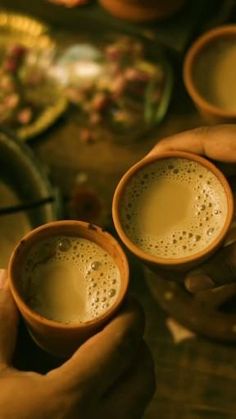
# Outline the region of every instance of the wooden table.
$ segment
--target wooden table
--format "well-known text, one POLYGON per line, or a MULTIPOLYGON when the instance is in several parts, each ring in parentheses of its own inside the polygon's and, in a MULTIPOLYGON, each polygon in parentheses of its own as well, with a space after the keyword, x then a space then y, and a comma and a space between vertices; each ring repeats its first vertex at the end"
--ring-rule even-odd
MULTIPOLYGON (((151 348, 155 360, 158 390, 145 415, 145 419, 234 419, 236 415, 236 400, 235 396, 236 374, 236 354, 235 345, 214 342, 206 338, 197 336, 175 343, 172 335, 166 324, 168 316, 158 305, 150 292, 145 279, 146 272, 138 262, 131 259, 132 274, 131 291, 141 302, 145 310, 147 319, 146 338, 151 348)), ((181 82, 181 74, 178 66, 176 70, 177 78, 172 102, 168 114, 163 122, 156 130, 154 134, 143 142, 132 144, 120 144, 108 142, 99 142, 90 146, 78 142, 77 134, 78 130, 77 124, 71 115, 66 115, 53 127, 30 144, 37 155, 48 168, 53 182, 60 187, 64 196, 68 196, 76 175, 86 171, 92 183, 96 178, 96 185, 100 188, 102 195, 105 184, 106 188, 104 196, 109 207, 116 183, 129 166, 140 159, 159 139, 177 132, 205 124, 194 108, 186 94, 181 82)), ((23 368, 47 371, 56 362, 36 348, 26 335, 22 324, 21 339, 19 343, 21 350, 21 356, 15 363, 23 368)), ((56 10, 55 6, 45 4, 41 9, 37 1, 31 2, 12 0, 2 1, 1 4, 6 7, 13 7, 23 11, 27 10, 26 2, 30 12, 43 16, 55 25, 53 30, 60 30, 63 26, 63 15, 68 25, 70 17, 74 31, 76 23, 73 12, 65 10, 65 15, 58 8, 58 14, 51 15, 51 10, 56 10)))

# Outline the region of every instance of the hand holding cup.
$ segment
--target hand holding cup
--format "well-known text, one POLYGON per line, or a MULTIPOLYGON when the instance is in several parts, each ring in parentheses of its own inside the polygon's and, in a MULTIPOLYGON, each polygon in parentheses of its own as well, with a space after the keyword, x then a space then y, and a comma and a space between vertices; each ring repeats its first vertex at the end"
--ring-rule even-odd
MULTIPOLYGON (((220 126, 212 128, 203 128, 182 133, 160 141, 147 156, 128 171, 121 180, 115 192, 113 203, 113 219, 118 232, 123 241, 134 254, 167 279, 183 281, 183 271, 202 266, 212 266, 220 253, 213 256, 217 250, 225 241, 232 223, 233 213, 233 198, 232 191, 223 173, 209 160, 219 161, 224 163, 223 169, 232 175, 235 171, 236 154, 235 139, 236 128, 232 126, 220 126), (206 259, 210 260, 207 265, 201 265, 206 259)), ((223 252, 224 266, 230 261, 230 267, 225 273, 226 277, 221 282, 230 281, 232 277, 232 264, 234 264, 234 244, 217 252, 223 252)), ((205 281, 208 285, 212 283, 212 279, 204 273, 205 277, 200 280, 198 284, 205 281)), ((186 284, 188 289, 194 286, 192 281, 187 274, 186 284)), ((223 272, 215 267, 219 283, 223 272)))
MULTIPOLYGON (((164 139, 158 143, 150 152, 146 157, 159 155, 159 153, 176 150, 193 153, 199 155, 201 155, 214 162, 225 175, 232 186, 233 191, 235 191, 236 161, 236 125, 219 125, 214 127, 203 127, 180 133, 164 139)), ((186 287, 189 291, 194 293, 202 290, 221 286, 228 283, 235 282, 236 278, 236 228, 234 219, 225 242, 226 246, 221 248, 206 262, 199 265, 197 269, 192 270, 187 273, 184 278, 186 287)))

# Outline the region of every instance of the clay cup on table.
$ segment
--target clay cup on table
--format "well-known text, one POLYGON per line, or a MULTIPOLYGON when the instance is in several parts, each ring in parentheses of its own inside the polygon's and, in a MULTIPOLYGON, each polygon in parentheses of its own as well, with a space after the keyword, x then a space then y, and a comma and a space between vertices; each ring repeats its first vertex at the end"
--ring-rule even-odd
POLYGON ((134 255, 156 272, 162 268, 177 271, 184 271, 196 266, 214 253, 224 241, 232 223, 233 213, 233 197, 231 189, 226 179, 221 171, 207 159, 195 154, 177 151, 163 152, 156 156, 147 156, 128 170, 121 179, 114 193, 112 210, 114 224, 118 234, 125 245, 134 255))
POLYGON ((138 22, 156 20, 161 20, 166 18, 172 15, 178 11, 185 4, 186 0, 99 0, 102 7, 103 7, 114 16, 122 19, 126 19, 130 21, 138 22))
POLYGON ((126 256, 119 244, 110 234, 99 227, 82 221, 65 220, 47 223, 33 230, 23 237, 12 253, 8 268, 9 286, 16 304, 25 321, 30 334, 35 342, 44 350, 56 356, 63 357, 69 356, 86 340, 100 330, 114 315, 121 305, 126 295, 129 281, 129 268, 126 256))
POLYGON ((186 54, 183 67, 183 75, 184 83, 188 93, 198 109, 208 122, 214 123, 231 122, 236 122, 236 73, 234 70, 236 63, 236 25, 231 24, 217 27, 208 31, 199 37, 190 47, 186 54))

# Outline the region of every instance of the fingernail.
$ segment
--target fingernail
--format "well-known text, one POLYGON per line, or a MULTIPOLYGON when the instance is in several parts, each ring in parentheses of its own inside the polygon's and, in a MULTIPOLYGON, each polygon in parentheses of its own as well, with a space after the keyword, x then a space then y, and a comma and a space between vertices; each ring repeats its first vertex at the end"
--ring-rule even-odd
POLYGON ((4 269, 0 269, 0 289, 4 289, 3 288, 6 282, 6 271, 4 269))
POLYGON ((185 286, 188 291, 192 293, 195 293, 212 288, 215 286, 214 282, 211 277, 208 276, 208 275, 201 273, 197 273, 199 274, 190 274, 186 277, 185 282, 185 286))

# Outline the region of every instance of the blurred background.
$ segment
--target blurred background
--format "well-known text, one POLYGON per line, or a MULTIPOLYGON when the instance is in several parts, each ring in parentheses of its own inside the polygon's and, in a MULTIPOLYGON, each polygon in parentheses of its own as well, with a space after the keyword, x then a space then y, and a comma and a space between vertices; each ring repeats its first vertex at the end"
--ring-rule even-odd
MULTIPOLYGON (((85 220, 103 226, 115 235, 111 215, 112 196, 118 180, 129 167, 141 158, 163 137, 195 127, 222 122, 199 112, 187 90, 183 77, 183 66, 186 55, 197 38, 206 32, 221 25, 236 25, 236 2, 232 0, 121 1, 94 1, 0 0, 0 267, 6 267, 12 249, 19 239, 33 227, 52 220, 67 218, 85 220)), ((200 418, 231 419, 236 418, 235 385, 236 381, 235 362, 235 339, 228 338, 226 317, 225 334, 219 342, 202 335, 200 325, 197 330, 186 329, 172 313, 177 309, 163 304, 164 294, 169 291, 168 285, 158 284, 142 266, 129 255, 132 273, 131 290, 143 304, 147 317, 146 335, 156 362, 158 390, 146 414, 145 419, 196 419, 200 418)), ((44 371, 56 363, 33 345, 22 324, 16 363, 19 367, 44 371)), ((235 316, 235 291, 229 296, 223 296, 217 308, 206 307, 206 322, 211 322, 212 311, 228 313, 235 316)), ((175 289, 181 317, 188 316, 188 307, 193 303, 191 294, 182 298, 182 289, 175 289)), ((230 122, 236 120, 236 115, 231 115, 230 122)), ((203 307, 197 306, 196 315, 203 307)))

